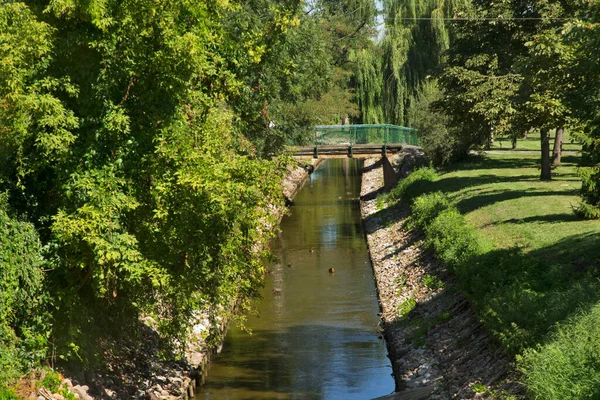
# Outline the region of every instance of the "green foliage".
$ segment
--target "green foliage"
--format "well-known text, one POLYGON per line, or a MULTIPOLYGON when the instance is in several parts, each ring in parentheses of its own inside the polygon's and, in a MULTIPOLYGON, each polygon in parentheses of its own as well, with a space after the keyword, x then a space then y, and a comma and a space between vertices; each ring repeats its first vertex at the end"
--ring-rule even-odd
POLYGON ((438 174, 434 168, 428 167, 415 170, 408 177, 401 179, 398 183, 389 193, 384 196, 384 200, 390 202, 394 202, 401 199, 407 203, 410 203, 414 198, 423 193, 427 192, 427 184, 436 181, 438 178, 438 174))
POLYGON ((43 289, 43 268, 42 250, 37 233, 32 225, 9 216, 5 196, 0 194, 0 360, 0 382, 8 382, 24 369, 33 365, 45 356, 48 334, 50 327, 48 316, 45 309, 47 299, 43 289))
POLYGON ((473 227, 467 223, 463 215, 462 216, 454 206, 441 211, 438 216, 434 218, 430 224, 424 227, 427 238, 425 244, 434 250, 436 256, 451 268, 458 272, 460 271, 460 267, 464 265, 473 257, 481 253, 483 247, 473 227))
POLYGON ((195 3, 180 1, 171 4, 132 0, 112 4, 59 0, 44 6, 37 2, 0 4, 0 190, 8 192, 8 208, 30 219, 36 226, 19 222, 2 211, 0 218, 1 301, 0 311, 2 350, 0 354, 1 372, 14 371, 44 356, 49 326, 42 312, 42 255, 37 230, 45 249, 48 291, 52 294, 53 338, 59 358, 88 363, 103 361, 97 345, 105 335, 135 337, 141 314, 156 316, 162 333, 175 350, 183 350, 195 314, 206 311, 215 322, 221 305, 229 307, 232 297, 256 295, 263 278, 262 249, 268 238, 264 227, 275 222, 269 207, 280 204, 280 182, 284 170, 274 161, 256 157, 280 150, 286 140, 269 136, 268 102, 294 104, 319 97, 328 87, 331 69, 328 57, 314 62, 300 50, 307 42, 324 55, 323 32, 302 24, 298 5, 256 0, 251 3, 214 1, 195 3))
POLYGON ((18 398, 14 390, 0 386, 0 400, 18 400, 18 398))
POLYGON ((600 356, 599 352, 600 344, 600 305, 595 305, 589 312, 581 313, 568 321, 557 326, 555 331, 546 343, 530 349, 526 350, 522 356, 517 358, 519 368, 524 374, 525 382, 533 399, 580 399, 587 398, 591 399, 600 397, 600 356))
POLYGON ((426 228, 441 212, 451 207, 451 203, 446 195, 438 191, 439 192, 430 193, 420 196, 415 199, 411 208, 412 210, 410 221, 411 224, 422 229, 426 228))
POLYGON ((448 49, 453 40, 453 33, 444 19, 458 14, 470 2, 463 0, 454 0, 441 2, 436 0, 427 0, 423 1, 415 0, 392 0, 383 2, 384 7, 383 12, 385 27, 385 34, 381 41, 380 47, 383 54, 383 80, 384 84, 383 97, 384 117, 388 123, 414 127, 417 122, 410 119, 409 110, 415 100, 422 85, 429 75, 433 73, 440 63, 443 52, 448 49), (412 18, 424 18, 419 20, 412 18))
POLYGON ((361 49, 363 50, 351 52, 349 59, 357 64, 356 83, 357 81, 356 94, 357 100, 361 113, 361 122, 365 124, 380 124, 386 122, 383 115, 383 102, 382 98, 383 90, 383 82, 381 62, 382 61, 380 55, 372 49, 361 49))
POLYGON ((592 54, 596 54, 600 48, 598 21, 600 21, 600 6, 595 2, 590 2, 589 8, 582 7, 577 16, 582 19, 568 25, 568 43, 573 49, 573 59, 568 68, 568 72, 576 83, 571 86, 569 92, 569 107, 583 127, 578 133, 578 138, 583 144, 584 165, 579 172, 582 179, 582 194, 583 204, 577 209, 577 213, 588 219, 600 219, 600 170, 597 165, 600 160, 600 131, 598 122, 600 117, 598 113, 600 80, 599 76, 600 64, 596 58, 590 58, 592 54))
POLYGON ((440 280, 434 276, 432 275, 426 274, 428 275, 423 276, 422 282, 427 288, 433 291, 436 291, 440 289, 444 288, 444 283, 440 280))
POLYGON ((412 309, 416 307, 416 300, 412 298, 409 298, 404 301, 398 305, 397 309, 397 313, 399 317, 404 317, 408 315, 412 309))
POLYGON ((60 375, 56 372, 51 370, 46 373, 46 374, 42 382, 42 386, 46 388, 53 393, 57 393, 61 384, 61 380, 60 375))
POLYGON ((442 93, 435 80, 426 80, 421 85, 416 92, 415 96, 408 109, 408 118, 410 126, 418 131, 419 135, 419 143, 423 150, 431 161, 433 165, 440 166, 448 164, 452 159, 456 151, 457 141, 455 137, 449 129, 449 118, 442 112, 438 109, 434 109, 434 104, 442 99, 442 93))

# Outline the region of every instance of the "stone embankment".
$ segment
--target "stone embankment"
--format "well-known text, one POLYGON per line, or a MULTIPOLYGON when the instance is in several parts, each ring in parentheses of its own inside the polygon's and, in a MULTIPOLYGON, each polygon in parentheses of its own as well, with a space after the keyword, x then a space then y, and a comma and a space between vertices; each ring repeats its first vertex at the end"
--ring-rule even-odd
MULTIPOLYGON (((62 380, 59 391, 72 393, 76 399, 86 400, 101 399, 193 399, 196 387, 202 383, 212 357, 220 350, 221 344, 214 348, 210 348, 203 339, 209 328, 210 321, 206 315, 198 313, 193 329, 193 334, 184 360, 166 361, 160 355, 160 339, 154 327, 157 323, 150 318, 145 318, 141 334, 141 340, 130 343, 104 343, 104 348, 118 348, 118 356, 107 352, 106 356, 106 367, 101 371, 73 372, 62 380)), ((284 197, 289 204, 319 163, 319 159, 288 167, 288 173, 282 184, 284 197)), ((33 375, 25 380, 20 387, 32 389, 23 391, 21 397, 37 400, 65 400, 61 394, 51 393, 43 388, 36 389, 36 383, 44 379, 38 375, 33 375)), ((232 314, 223 309, 222 318, 217 318, 220 329, 224 338, 228 323, 226 315, 232 314)), ((272 212, 280 219, 285 213, 285 207, 273 207, 272 212)), ((261 228, 265 231, 277 228, 265 225, 261 228)))
MULTIPOLYGON (((481 325, 471 305, 457 290, 453 277, 441 263, 424 250, 422 234, 405 228, 405 223, 411 210, 405 205, 382 205, 375 200, 383 185, 383 173, 381 168, 373 168, 377 161, 369 158, 365 162, 361 193, 361 211, 378 290, 385 336, 396 382, 396 392, 385 398, 406 400, 427 399, 477 399, 502 397, 508 394, 518 394, 520 390, 518 385, 511 383, 511 372, 510 361, 481 325)), ((409 173, 411 169, 407 162, 396 159, 395 164, 403 169, 402 175, 409 173)), ((408 157, 417 160, 413 154, 408 157)))

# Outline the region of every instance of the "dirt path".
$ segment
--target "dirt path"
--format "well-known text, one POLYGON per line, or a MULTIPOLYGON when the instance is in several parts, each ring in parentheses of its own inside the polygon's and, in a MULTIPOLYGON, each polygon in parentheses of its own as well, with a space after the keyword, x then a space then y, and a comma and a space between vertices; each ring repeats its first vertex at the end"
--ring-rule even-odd
POLYGON ((403 224, 409 215, 408 206, 396 205, 379 209, 374 194, 383 186, 383 173, 380 168, 370 169, 376 160, 365 160, 365 171, 362 178, 361 201, 361 211, 377 284, 387 342, 396 382, 396 394, 387 398, 416 399, 474 399, 503 397, 508 394, 518 394, 521 390, 519 386, 511 382, 510 360, 494 342, 485 329, 481 326, 471 305, 457 290, 453 278, 439 262, 423 249, 423 238, 420 233, 404 229, 403 224))

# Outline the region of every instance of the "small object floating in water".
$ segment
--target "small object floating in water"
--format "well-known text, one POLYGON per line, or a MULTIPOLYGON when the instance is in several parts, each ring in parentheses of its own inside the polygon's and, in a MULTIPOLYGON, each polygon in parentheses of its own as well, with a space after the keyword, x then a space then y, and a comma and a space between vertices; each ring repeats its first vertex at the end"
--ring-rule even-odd
POLYGON ((310 253, 313 253, 314 251, 315 250, 311 247, 309 250, 310 253))
POLYGON ((333 273, 331 274, 335 273, 335 268, 331 267, 333 268, 329 268, 329 273, 333 273))
POLYGON ((292 266, 291 263, 288 263, 287 266, 290 267, 292 266))
POLYGON ((281 290, 278 289, 274 289, 272 292, 273 295, 277 296, 281 295, 281 290))

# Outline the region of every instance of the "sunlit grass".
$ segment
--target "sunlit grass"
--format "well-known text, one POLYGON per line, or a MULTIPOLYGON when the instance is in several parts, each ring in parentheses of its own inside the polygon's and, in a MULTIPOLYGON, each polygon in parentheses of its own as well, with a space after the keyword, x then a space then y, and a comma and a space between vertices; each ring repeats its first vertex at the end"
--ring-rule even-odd
MULTIPOLYGON (((516 151, 540 151, 540 135, 539 131, 532 131, 527 138, 518 139, 517 142, 516 151)), ((581 151, 581 144, 576 141, 570 134, 568 130, 566 130, 564 135, 563 144, 563 151, 581 151)), ((494 144, 491 148, 493 150, 512 150, 512 140, 508 137, 495 137, 494 144)), ((555 132, 551 130, 550 135, 550 142, 551 150, 553 145, 555 132)))
POLYGON ((423 193, 430 193, 414 202, 412 209, 414 222, 424 229, 427 239, 436 254, 455 272, 459 286, 472 302, 484 324, 510 354, 516 355, 551 340, 550 335, 557 323, 566 323, 575 315, 583 315, 600 300, 600 222, 579 220, 573 213, 573 207, 579 202, 578 193, 580 183, 576 172, 578 157, 568 156, 553 172, 554 179, 548 183, 539 181, 538 157, 513 155, 475 156, 435 176, 428 173, 421 173, 426 179, 405 180, 404 185, 398 185, 399 198, 408 201, 423 193), (465 223, 475 228, 475 234, 468 233, 465 223), (451 203, 444 201, 444 194, 451 203), (464 217, 451 210, 458 210, 464 217))

